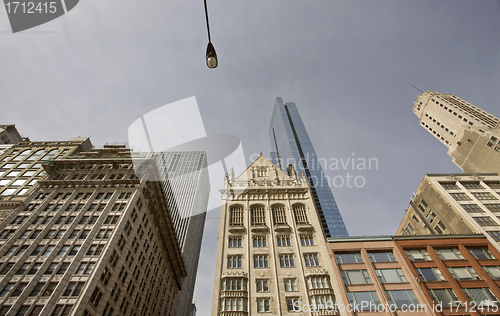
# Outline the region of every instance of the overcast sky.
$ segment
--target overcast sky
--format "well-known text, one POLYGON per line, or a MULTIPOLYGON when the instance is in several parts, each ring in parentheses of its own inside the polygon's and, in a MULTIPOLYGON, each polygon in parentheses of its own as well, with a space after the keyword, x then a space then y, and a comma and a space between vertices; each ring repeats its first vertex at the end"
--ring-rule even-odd
MULTIPOLYGON (((456 95, 496 116, 500 116, 500 3, 496 1, 423 1, 372 1, 304 1, 288 0, 250 1, 208 0, 212 41, 219 57, 219 68, 211 70, 204 65, 207 40, 203 1, 115 0, 84 0, 64 16, 41 26, 20 33, 12 34, 5 10, 0 9, 0 80, 1 124, 15 124, 20 132, 34 140, 65 140, 77 136, 90 136, 94 145, 99 147, 106 143, 127 142, 127 130, 130 124, 142 115, 163 105, 196 95, 207 133, 231 133, 241 139, 248 164, 251 155, 262 151, 266 156, 271 148, 267 132, 275 99, 279 95, 286 102, 296 102, 318 156, 328 159, 378 158, 378 170, 326 170, 328 176, 362 176, 366 181, 363 188, 332 188, 350 235, 395 234, 413 193, 426 173, 453 173, 461 170, 452 163, 445 147, 420 126, 411 108, 419 92, 410 86, 456 95)), ((196 298, 199 315, 209 315, 212 297, 216 240, 220 209, 208 213, 196 298)))

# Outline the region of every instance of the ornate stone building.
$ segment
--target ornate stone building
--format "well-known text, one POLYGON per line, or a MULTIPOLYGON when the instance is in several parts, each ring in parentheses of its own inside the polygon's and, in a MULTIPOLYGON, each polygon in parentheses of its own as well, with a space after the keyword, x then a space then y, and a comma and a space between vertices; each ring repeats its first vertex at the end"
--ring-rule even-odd
POLYGON ((288 168, 288 175, 261 155, 237 178, 232 170, 225 178, 222 192, 222 201, 214 293, 212 309, 212 316, 225 315, 257 315, 261 313, 276 315, 326 315, 335 314, 326 307, 334 304, 334 297, 331 276, 331 264, 322 228, 307 180, 303 174, 298 178, 293 168, 288 168), (311 304, 317 307, 316 312, 311 312, 311 304))

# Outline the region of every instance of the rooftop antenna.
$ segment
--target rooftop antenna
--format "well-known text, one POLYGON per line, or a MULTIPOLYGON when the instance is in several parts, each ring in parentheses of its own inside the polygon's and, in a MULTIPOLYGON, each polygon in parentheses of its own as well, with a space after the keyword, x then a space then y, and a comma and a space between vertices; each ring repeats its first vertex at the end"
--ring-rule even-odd
POLYGON ((416 89, 422 93, 424 92, 413 85, 411 84, 409 85, 416 89))

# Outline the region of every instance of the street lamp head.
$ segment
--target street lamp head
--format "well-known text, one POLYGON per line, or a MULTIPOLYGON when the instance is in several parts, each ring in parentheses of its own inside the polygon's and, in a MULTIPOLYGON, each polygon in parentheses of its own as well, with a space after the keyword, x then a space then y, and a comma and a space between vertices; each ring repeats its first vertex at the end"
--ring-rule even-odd
POLYGON ((215 51, 215 49, 211 42, 209 42, 207 47, 206 56, 206 62, 208 67, 211 68, 215 68, 218 66, 218 62, 217 55, 215 51))

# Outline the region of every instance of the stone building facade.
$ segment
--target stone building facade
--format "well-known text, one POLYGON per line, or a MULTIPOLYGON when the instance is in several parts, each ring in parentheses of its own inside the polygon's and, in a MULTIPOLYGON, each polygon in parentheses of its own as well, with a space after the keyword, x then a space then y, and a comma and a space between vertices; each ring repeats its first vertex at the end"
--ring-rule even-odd
POLYGON ((471 234, 485 234, 492 244, 500 248, 498 244, 500 240, 500 177, 496 174, 427 174, 419 185, 413 198, 397 231, 397 235, 471 234))
MULTIPOLYGON (((173 306, 185 274, 184 266, 162 190, 158 181, 147 181, 147 176, 136 177, 129 150, 123 146, 106 146, 102 149, 93 149, 59 159, 44 161, 43 167, 47 174, 25 200, 25 205, 19 205, 0 225, 0 315, 103 315, 174 315, 173 306)), ((154 162, 143 163, 143 171, 147 173, 154 168, 154 162)))
POLYGON ((327 304, 332 306, 335 299, 331 279, 331 265, 322 228, 306 177, 302 174, 298 177, 293 168, 288 168, 288 175, 261 155, 239 177, 235 177, 233 171, 225 177, 222 193, 222 201, 214 293, 212 308, 212 316, 225 315, 258 315, 262 314, 275 315, 330 315, 335 314, 326 308, 327 304), (318 306, 313 312, 310 308, 311 304, 318 306))
POLYGON ((413 112, 419 119, 421 126, 448 147, 448 153, 453 159, 454 163, 467 173, 500 173, 500 119, 456 96, 444 94, 437 92, 426 91, 419 95, 414 103, 413 112))

